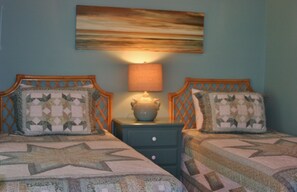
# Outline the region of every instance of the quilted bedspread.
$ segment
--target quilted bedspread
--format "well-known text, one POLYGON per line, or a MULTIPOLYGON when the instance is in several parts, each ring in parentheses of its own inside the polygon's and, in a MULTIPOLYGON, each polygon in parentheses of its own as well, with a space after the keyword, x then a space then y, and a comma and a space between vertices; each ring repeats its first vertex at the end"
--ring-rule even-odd
POLYGON ((273 132, 262 134, 210 134, 198 132, 197 130, 184 131, 184 145, 183 163, 182 167, 183 171, 183 177, 185 185, 190 185, 201 191, 272 191, 278 192, 285 191, 297 191, 297 137, 295 137, 279 133, 273 132))
POLYGON ((0 135, 0 191, 7 192, 17 192, 21 191, 40 192, 86 192, 90 191, 95 192, 118 192, 123 191, 127 192, 156 191, 169 191, 185 191, 184 187, 178 180, 127 145, 120 141, 108 133, 104 135, 72 136, 49 136, 27 137, 12 135, 0 135))

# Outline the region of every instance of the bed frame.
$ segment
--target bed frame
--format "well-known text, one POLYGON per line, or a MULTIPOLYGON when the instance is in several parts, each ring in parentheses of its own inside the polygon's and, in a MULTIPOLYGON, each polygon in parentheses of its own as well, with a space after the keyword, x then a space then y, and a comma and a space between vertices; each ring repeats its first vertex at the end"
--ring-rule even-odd
POLYGON ((96 103, 95 110, 95 115, 97 124, 96 126, 111 132, 111 118, 112 94, 104 90, 97 84, 95 75, 77 76, 43 76, 27 75, 23 75, 17 74, 15 83, 9 89, 0 93, 0 133, 9 133, 16 129, 16 119, 14 113, 14 104, 11 97, 13 92, 19 88, 20 84, 31 85, 35 87, 46 87, 50 88, 69 87, 88 85, 91 85, 100 92, 100 97, 96 103))
POLYGON ((210 91, 221 91, 228 92, 235 91, 233 92, 245 91, 252 92, 253 90, 250 84, 250 79, 206 79, 190 78, 186 78, 184 85, 179 91, 168 94, 169 106, 169 111, 170 119, 176 121, 183 122, 185 126, 184 129, 188 129, 195 128, 196 125, 195 120, 195 114, 194 105, 192 100, 191 89, 193 88, 201 90, 210 91))

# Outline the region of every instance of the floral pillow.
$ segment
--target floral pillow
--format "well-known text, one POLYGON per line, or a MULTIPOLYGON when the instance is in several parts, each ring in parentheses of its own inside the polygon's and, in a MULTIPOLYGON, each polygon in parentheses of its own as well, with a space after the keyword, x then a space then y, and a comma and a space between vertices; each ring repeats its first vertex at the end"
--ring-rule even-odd
MULTIPOLYGON (((99 92, 95 89, 79 87, 80 88, 62 88, 58 89, 40 88, 32 87, 34 88, 22 88, 18 90, 14 96, 15 108, 17 123, 17 133, 27 135, 63 134, 87 134, 96 133, 96 129, 94 111, 95 102, 99 97, 99 92)), ((102 130, 98 133, 105 133, 102 130)))
POLYGON ((266 132, 266 122, 264 102, 263 98, 260 93, 246 92, 199 92, 194 95, 199 99, 199 104, 201 111, 203 114, 203 121, 201 131, 206 132, 238 132, 261 133, 266 132))

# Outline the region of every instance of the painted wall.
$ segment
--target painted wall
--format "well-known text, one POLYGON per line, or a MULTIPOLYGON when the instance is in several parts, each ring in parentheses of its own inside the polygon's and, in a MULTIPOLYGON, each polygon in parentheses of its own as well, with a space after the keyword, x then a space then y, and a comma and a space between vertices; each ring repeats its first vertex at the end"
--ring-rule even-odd
POLYGON ((162 106, 158 116, 168 116, 167 110, 168 108, 167 93, 175 91, 182 87, 185 77, 214 78, 250 78, 255 89, 260 92, 264 91, 265 51, 265 40, 264 36, 265 28, 265 0, 222 0, 218 1, 210 0, 149 0, 53 0, 49 1, 41 0, 0 0, 3 7, 2 45, 3 49, 0 52, 0 90, 6 89, 12 85, 15 79, 15 74, 19 73, 41 75, 61 75, 96 74, 98 82, 102 88, 114 93, 113 117, 123 117, 132 116, 129 103, 134 93, 127 92, 127 64, 130 57, 139 57, 137 62, 155 62, 163 64, 164 76, 164 90, 160 93, 151 93, 152 96, 161 98, 162 106), (75 8, 76 4, 89 5, 158 9, 205 12, 205 54, 173 54, 145 53, 145 55, 135 52, 84 51, 75 49, 75 8))
POLYGON ((280 131, 297 135, 297 102, 296 98, 297 94, 297 31, 297 0, 285 0, 281 1, 277 0, 267 0, 267 10, 267 25, 266 29, 267 33, 266 38, 266 67, 265 88, 265 92, 269 97, 267 100, 267 114, 269 126, 280 131))

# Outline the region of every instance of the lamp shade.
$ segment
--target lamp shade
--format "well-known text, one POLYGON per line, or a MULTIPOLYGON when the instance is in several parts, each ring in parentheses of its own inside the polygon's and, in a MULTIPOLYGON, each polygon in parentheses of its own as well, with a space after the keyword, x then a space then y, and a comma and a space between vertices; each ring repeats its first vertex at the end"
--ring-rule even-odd
POLYGON ((162 91, 163 89, 162 69, 162 65, 160 64, 130 64, 128 67, 128 90, 131 91, 162 91))

